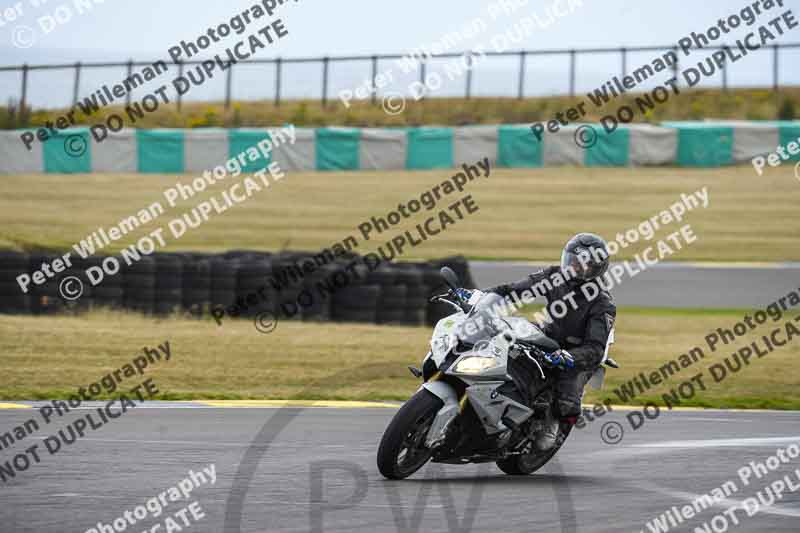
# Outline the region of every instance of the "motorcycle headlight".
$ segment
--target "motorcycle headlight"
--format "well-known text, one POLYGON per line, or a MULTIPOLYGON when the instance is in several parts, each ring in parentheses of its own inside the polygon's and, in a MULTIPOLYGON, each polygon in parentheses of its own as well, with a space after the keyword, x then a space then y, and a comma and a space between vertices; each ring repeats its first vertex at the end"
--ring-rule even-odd
POLYGON ((461 360, 455 365, 454 370, 455 372, 469 374, 475 374, 493 367, 497 366, 497 359, 491 357, 470 356, 472 357, 466 357, 461 360))

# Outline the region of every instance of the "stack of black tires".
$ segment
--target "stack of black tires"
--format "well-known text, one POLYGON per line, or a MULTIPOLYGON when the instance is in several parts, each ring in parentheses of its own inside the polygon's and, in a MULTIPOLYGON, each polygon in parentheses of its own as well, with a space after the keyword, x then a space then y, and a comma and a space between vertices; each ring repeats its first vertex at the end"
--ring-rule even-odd
POLYGON ((0 313, 25 314, 48 314, 99 307, 132 310, 151 315, 167 315, 179 313, 202 318, 224 309, 226 317, 251 318, 267 312, 280 319, 410 325, 432 324, 452 312, 449 307, 428 302, 429 296, 446 290, 438 271, 443 266, 449 266, 458 274, 464 287, 475 287, 466 260, 460 256, 425 262, 386 262, 376 265, 354 254, 327 257, 323 262, 320 254, 297 251, 275 253, 241 250, 236 250, 220 254, 184 253, 155 253, 128 263, 120 256, 106 257, 72 258, 72 265, 40 285, 31 282, 27 293, 23 293, 16 279, 21 274, 30 274, 57 259, 58 254, 0 251, 0 313), (67 277, 77 278, 84 290, 78 299, 65 298, 59 286, 64 282, 71 290, 77 286, 74 281, 66 282, 67 277), (85 271, 91 267, 96 274, 102 271, 102 281, 95 284, 85 271))
POLYGON ((0 313, 27 314, 31 312, 30 293, 23 293, 15 278, 23 273, 29 273, 30 262, 27 254, 19 254, 14 252, 0 251, 0 313))

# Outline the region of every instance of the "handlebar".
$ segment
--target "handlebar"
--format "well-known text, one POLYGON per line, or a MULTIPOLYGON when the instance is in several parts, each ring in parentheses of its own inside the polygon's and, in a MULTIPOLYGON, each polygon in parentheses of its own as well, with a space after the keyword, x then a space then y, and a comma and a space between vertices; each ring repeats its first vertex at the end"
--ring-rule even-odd
POLYGON ((448 292, 432 296, 429 300, 430 303, 440 302, 448 304, 454 307, 459 311, 461 311, 466 314, 471 310, 471 306, 456 296, 453 290, 449 290, 448 292))
POLYGON ((543 366, 543 362, 546 364, 546 352, 534 345, 518 340, 517 343, 522 349, 522 351, 528 359, 532 361, 537 367, 542 378, 546 380, 543 366), (540 361, 541 358, 544 361, 540 361))
POLYGON ((428 301, 429 303, 433 303, 444 298, 449 295, 449 291, 448 293, 444 293, 437 295, 431 296, 428 301))

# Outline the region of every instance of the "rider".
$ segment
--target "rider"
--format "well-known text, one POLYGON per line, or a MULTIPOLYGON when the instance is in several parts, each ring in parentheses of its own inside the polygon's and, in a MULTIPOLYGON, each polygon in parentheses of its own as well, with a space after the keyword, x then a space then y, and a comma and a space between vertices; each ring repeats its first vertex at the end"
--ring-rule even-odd
POLYGON ((534 289, 535 294, 545 296, 552 321, 544 326, 545 334, 559 343, 562 348, 548 355, 548 361, 559 370, 556 416, 551 416, 545 428, 537 435, 536 446, 541 450, 549 450, 555 445, 559 429, 559 422, 573 425, 581 413, 581 402, 584 387, 595 371, 607 356, 608 345, 613 342, 613 332, 616 315, 616 307, 610 294, 594 281, 605 273, 609 265, 607 244, 601 237, 590 233, 578 233, 567 242, 562 253, 560 266, 552 266, 538 271, 515 283, 501 285, 487 290, 506 297, 516 292, 517 298, 525 291, 534 289), (559 300, 567 306, 560 305, 557 311, 551 306, 559 300), (557 278, 567 281, 557 286, 557 278))

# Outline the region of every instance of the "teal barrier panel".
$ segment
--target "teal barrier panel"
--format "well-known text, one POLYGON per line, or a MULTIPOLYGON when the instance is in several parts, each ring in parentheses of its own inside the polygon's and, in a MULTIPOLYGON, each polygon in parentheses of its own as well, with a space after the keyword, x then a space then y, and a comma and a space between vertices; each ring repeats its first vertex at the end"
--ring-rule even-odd
POLYGON ((184 133, 179 130, 146 130, 136 129, 138 164, 138 170, 142 173, 184 173, 184 133))
MULTIPOLYGON (((770 141, 788 148, 791 142, 798 144, 798 153, 790 155, 792 161, 800 162, 800 121, 753 121, 751 126, 746 121, 726 122, 664 122, 659 129, 675 133, 677 137, 677 154, 673 156, 674 144, 658 142, 643 147, 636 143, 647 143, 649 137, 635 125, 628 125, 610 134, 593 124, 598 140, 579 157, 586 166, 627 166, 633 164, 648 164, 648 152, 668 149, 670 154, 653 154, 658 164, 711 168, 734 164, 733 149, 736 143, 739 158, 746 154, 759 155, 765 148, 764 142, 758 142, 765 125, 769 125, 770 141)), ((401 135, 365 137, 364 129, 329 127, 313 131, 305 129, 303 145, 283 148, 303 159, 302 168, 326 171, 360 169, 363 162, 374 166, 380 162, 389 170, 402 163, 407 169, 454 169, 455 155, 464 147, 456 143, 455 129, 443 127, 394 128, 385 130, 401 135)), ((72 128, 54 133, 43 143, 35 142, 33 153, 24 149, 19 140, 20 130, 0 132, 0 151, 7 155, 0 163, 0 174, 35 172, 58 173, 88 173, 100 168, 113 168, 114 153, 103 145, 98 147, 86 128, 72 128)), ((133 141, 127 135, 119 141, 109 140, 126 158, 126 170, 144 173, 186 173, 186 157, 196 157, 198 148, 187 141, 184 129, 131 130, 133 141), (132 142, 136 142, 135 151, 136 162, 130 161, 132 142)), ((526 125, 496 125, 498 135, 487 143, 497 154, 497 165, 506 168, 545 167, 548 137, 539 142, 526 125)), ((275 159, 272 155, 264 156, 255 146, 269 135, 267 128, 231 129, 210 146, 216 159, 223 156, 235 157, 243 152, 252 154, 245 158, 245 172, 252 173, 265 168, 275 159)), ((466 137, 458 143, 470 143, 466 137)), ((486 147, 487 138, 480 140, 486 147)))
POLYGON ((600 126, 588 125, 594 130, 596 137, 596 142, 585 149, 585 155, 584 164, 589 167, 602 166, 628 166, 630 161, 630 131, 626 128, 620 127, 610 133, 600 126))
POLYGON ((706 126, 699 124, 681 124, 675 125, 674 123, 669 126, 678 128, 678 165, 690 167, 715 167, 733 164, 732 152, 734 131, 733 127, 715 126, 706 126))
POLYGON ((412 128, 407 131, 407 152, 406 169, 424 169, 453 168, 453 132, 451 128, 412 128))
POLYGON ((89 129, 66 129, 52 134, 43 144, 43 153, 44 172, 49 173, 91 173, 91 146, 89 129))
POLYGON ((780 145, 785 147, 787 152, 790 156, 790 161, 800 161, 800 152, 792 156, 788 150, 789 142, 793 142, 796 144, 800 144, 800 124, 789 122, 781 122, 779 125, 779 133, 780 145))
POLYGON ((316 169, 321 171, 344 170, 356 170, 360 169, 359 160, 360 129, 334 128, 322 128, 315 131, 316 169))
POLYGON ((529 127, 501 125, 498 131, 498 166, 511 168, 538 167, 543 167, 543 143, 536 138, 529 127))
POLYGON ((242 172, 247 173, 253 173, 265 169, 270 164, 272 157, 272 151, 268 152, 266 158, 257 146, 259 142, 270 137, 268 130, 259 131, 231 129, 228 133, 228 149, 230 158, 236 158, 243 153, 247 154, 245 160, 245 164, 242 168, 242 172))

